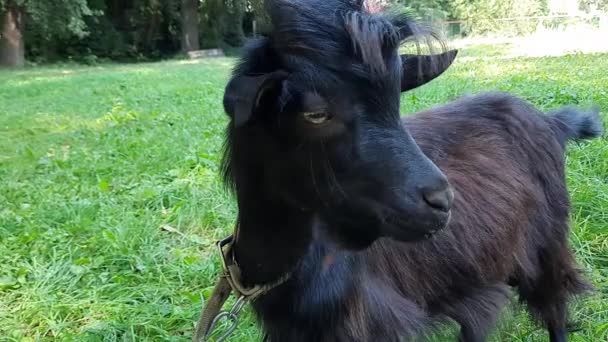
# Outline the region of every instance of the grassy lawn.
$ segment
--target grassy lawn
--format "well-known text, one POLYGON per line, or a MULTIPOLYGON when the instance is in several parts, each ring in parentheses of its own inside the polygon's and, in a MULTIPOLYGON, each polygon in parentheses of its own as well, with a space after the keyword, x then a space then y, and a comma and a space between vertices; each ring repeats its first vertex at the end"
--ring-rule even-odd
MULTIPOLYGON (((212 243, 230 232, 235 214, 234 202, 223 190, 217 176, 225 119, 221 104, 223 90, 233 59, 218 59, 193 63, 179 61, 136 65, 106 65, 98 67, 59 66, 0 72, 0 341, 188 341, 201 306, 201 298, 208 296, 219 267, 212 243)), ((408 113, 453 99, 461 94, 492 90, 503 90, 518 94, 545 110, 571 103, 586 105, 596 103, 608 111, 608 55, 575 55, 556 58, 459 61, 444 77, 426 87, 403 96, 402 112, 408 113)), ((571 242, 580 263, 598 289, 595 295, 579 301, 573 308, 573 318, 580 330, 572 335, 572 341, 608 341, 608 139, 570 145, 568 153, 568 180, 574 204, 571 242)), ((515 304, 504 315, 493 341, 546 341, 546 333, 533 325, 515 304)), ((246 311, 232 341, 254 341, 260 338, 250 311, 246 311)), ((452 326, 434 340, 443 341, 454 332, 452 326)))

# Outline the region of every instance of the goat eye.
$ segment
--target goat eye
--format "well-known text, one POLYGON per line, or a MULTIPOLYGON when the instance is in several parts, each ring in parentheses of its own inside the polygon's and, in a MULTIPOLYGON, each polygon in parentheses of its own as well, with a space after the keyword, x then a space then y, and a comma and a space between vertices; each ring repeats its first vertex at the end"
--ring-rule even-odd
POLYGON ((302 114, 305 120, 311 123, 316 125, 325 123, 331 119, 331 117, 328 113, 324 112, 307 112, 302 114))

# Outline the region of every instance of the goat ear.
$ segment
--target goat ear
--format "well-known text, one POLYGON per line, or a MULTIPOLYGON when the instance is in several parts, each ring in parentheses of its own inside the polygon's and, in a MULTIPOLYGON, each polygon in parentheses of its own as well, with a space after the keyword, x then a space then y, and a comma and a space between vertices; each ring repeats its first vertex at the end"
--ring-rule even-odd
POLYGON ((261 109, 267 95, 274 94, 279 94, 280 89, 283 80, 287 77, 287 73, 282 71, 277 71, 257 76, 238 75, 232 78, 226 87, 224 97, 224 108, 226 112, 232 119, 235 127, 239 127, 249 121, 255 113, 261 109))
POLYGON ((401 87, 401 91, 404 92, 416 88, 425 84, 440 76, 443 72, 447 70, 457 56, 458 50, 451 50, 444 53, 435 55, 401 55, 402 66, 401 87))

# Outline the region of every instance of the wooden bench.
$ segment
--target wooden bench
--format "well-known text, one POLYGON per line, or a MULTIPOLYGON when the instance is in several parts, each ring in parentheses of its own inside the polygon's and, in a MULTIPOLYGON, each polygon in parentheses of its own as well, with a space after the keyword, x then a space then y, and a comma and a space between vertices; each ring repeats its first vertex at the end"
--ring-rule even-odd
POLYGON ((220 49, 208 49, 204 50, 200 50, 192 51, 188 52, 188 56, 192 59, 210 58, 213 57, 222 57, 224 56, 224 52, 220 49))

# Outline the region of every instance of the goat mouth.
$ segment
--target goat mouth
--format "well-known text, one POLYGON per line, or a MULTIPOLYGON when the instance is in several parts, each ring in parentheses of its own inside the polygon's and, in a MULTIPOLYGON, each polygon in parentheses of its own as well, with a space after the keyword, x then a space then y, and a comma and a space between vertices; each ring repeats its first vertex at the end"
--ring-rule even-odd
POLYGON ((436 211, 431 220, 400 219, 395 217, 388 221, 385 227, 384 232, 386 236, 391 237, 397 240, 407 242, 412 242, 431 239, 431 238, 449 225, 452 216, 451 211, 436 211))

